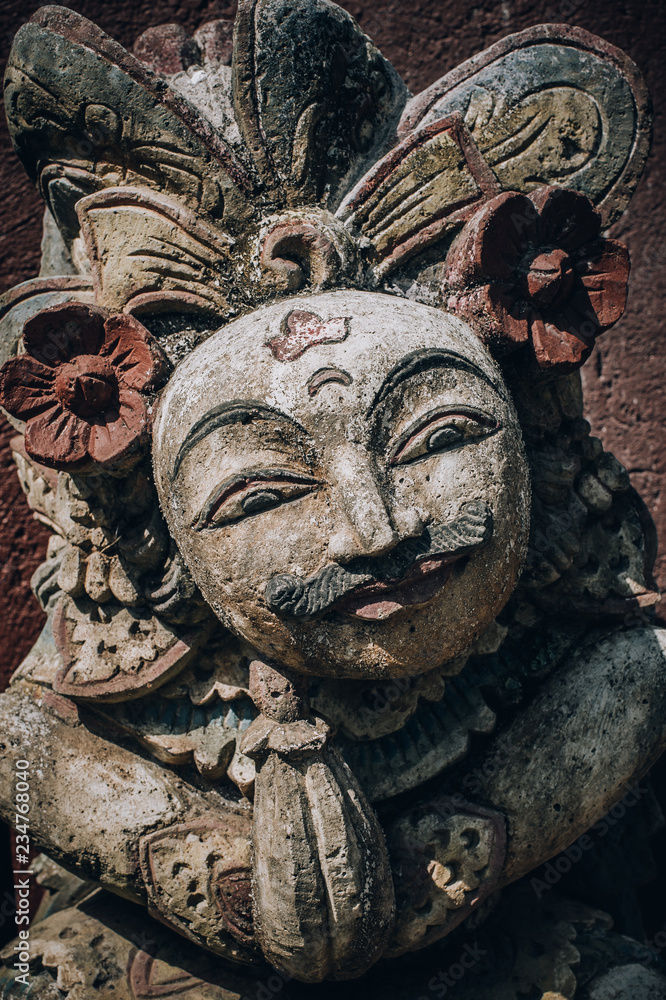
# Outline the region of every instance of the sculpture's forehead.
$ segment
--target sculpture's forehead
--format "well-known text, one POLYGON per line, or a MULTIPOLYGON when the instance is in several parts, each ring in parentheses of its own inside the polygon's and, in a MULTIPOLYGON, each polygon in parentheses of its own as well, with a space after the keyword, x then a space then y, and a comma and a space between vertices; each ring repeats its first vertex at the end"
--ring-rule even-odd
POLYGON ((478 340, 463 322, 438 310, 389 295, 347 291, 293 299, 257 311, 223 328, 201 345, 177 370, 163 396, 156 431, 156 446, 166 434, 174 445, 212 407, 233 399, 254 399, 300 418, 324 405, 325 395, 318 391, 329 379, 346 388, 336 395, 336 404, 349 409, 368 406, 393 368, 418 350, 440 350, 467 360, 487 376, 489 382, 501 383, 501 375, 478 340))

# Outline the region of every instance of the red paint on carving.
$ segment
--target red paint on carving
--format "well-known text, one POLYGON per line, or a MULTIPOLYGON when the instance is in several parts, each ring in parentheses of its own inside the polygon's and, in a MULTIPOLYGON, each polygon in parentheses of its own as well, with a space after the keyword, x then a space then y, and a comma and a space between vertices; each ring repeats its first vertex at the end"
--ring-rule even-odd
POLYGON ((166 372, 166 359, 146 329, 133 317, 125 315, 110 316, 102 309, 77 303, 67 303, 46 309, 28 320, 24 327, 23 338, 26 353, 5 363, 0 370, 0 404, 15 417, 26 421, 25 448, 29 456, 45 467, 65 470, 90 464, 109 465, 121 461, 149 430, 149 414, 140 393, 152 389, 166 372))
POLYGON ((11 288, 0 297, 0 320, 4 317, 10 310, 20 303, 38 295, 53 292, 86 291, 93 288, 90 278, 84 278, 78 276, 69 276, 40 277, 22 282, 11 288))
POLYGON ((252 909, 251 869, 247 868, 233 868, 225 871, 218 872, 214 889, 216 904, 222 916, 225 925, 231 934, 240 941, 250 944, 254 941, 254 927, 252 909))
POLYGON ((346 339, 350 330, 350 317, 339 317, 325 321, 315 314, 302 310, 292 310, 283 323, 283 335, 269 341, 268 345, 277 360, 286 362, 295 360, 309 348, 318 344, 340 342, 346 339))
POLYGON ((558 23, 536 25, 504 38, 484 51, 477 53, 453 69, 407 103, 397 131, 398 138, 402 139, 412 133, 439 101, 456 88, 509 53, 528 47, 553 43, 592 53, 605 62, 614 64, 624 78, 632 92, 638 116, 636 131, 636 142, 629 161, 625 166, 623 178, 614 184, 598 206, 605 224, 619 204, 623 204, 627 193, 625 178, 633 176, 637 164, 641 164, 649 142, 649 99, 644 81, 629 57, 622 51, 603 39, 579 27, 558 23))
POLYGON ((333 382, 347 386, 353 383, 353 377, 347 372, 343 370, 335 368, 325 368, 319 370, 313 374, 307 382, 308 392, 311 397, 315 396, 320 389, 325 385, 333 382))
POLYGON ((576 369, 590 356, 596 336, 611 326, 621 317, 626 303, 629 263, 628 250, 620 242, 598 238, 602 220, 590 201, 581 193, 549 186, 534 191, 529 197, 508 191, 493 199, 469 221, 448 257, 446 281, 453 291, 448 306, 474 323, 481 337, 503 353, 530 342, 532 355, 540 369, 563 373, 576 369))
POLYGON ((362 619, 371 620, 384 620, 404 608, 427 603, 441 591, 449 580, 455 559, 436 557, 415 564, 402 579, 376 582, 360 586, 350 593, 336 608, 362 619))
POLYGON ((179 972, 161 982, 154 982, 155 971, 157 963, 155 958, 143 951, 131 953, 129 961, 127 974, 130 987, 135 1000, 153 1000, 175 996, 187 992, 203 984, 202 980, 195 978, 184 972, 179 972))

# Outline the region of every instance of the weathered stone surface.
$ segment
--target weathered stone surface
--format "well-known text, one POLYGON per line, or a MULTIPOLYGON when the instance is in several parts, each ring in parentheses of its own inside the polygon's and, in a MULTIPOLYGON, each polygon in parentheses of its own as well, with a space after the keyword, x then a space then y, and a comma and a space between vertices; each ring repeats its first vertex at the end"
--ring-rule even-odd
MULTIPOLYGON (((328 2, 247 1, 236 20, 231 72, 210 28, 199 44, 169 25, 142 39, 137 50, 157 75, 86 20, 63 8, 47 8, 19 33, 8 73, 8 112, 16 146, 46 197, 61 237, 46 233, 43 281, 7 304, 27 309, 22 344, 9 324, 9 353, 28 351, 3 366, 2 401, 26 436, 17 458, 34 510, 57 534, 33 583, 50 621, 1 710, 20 746, 32 730, 40 741, 38 836, 66 861, 143 903, 199 946, 236 961, 268 959, 302 982, 359 976, 384 955, 416 948, 486 915, 494 888, 531 870, 584 831, 649 764, 662 746, 662 643, 643 612, 658 598, 651 577, 655 546, 650 524, 622 469, 588 435, 577 377, 552 378, 579 366, 589 353, 568 298, 579 278, 600 330, 616 322, 624 305, 628 267, 623 247, 591 244, 595 205, 608 217, 624 207, 646 155, 646 112, 641 80, 622 55, 585 33, 554 27, 511 38, 410 104, 394 135, 407 94, 396 75, 348 16, 328 2), (92 446, 72 418, 61 435, 47 429, 35 330, 49 330, 51 312, 30 312, 40 295, 78 293, 87 330, 95 309, 118 310, 119 352, 70 351, 56 340, 58 405, 90 428, 92 446), (514 201, 541 214, 539 237, 515 246, 511 275, 489 272, 486 235, 501 246, 511 236, 499 207, 514 201), (110 361, 131 381, 140 420, 112 442, 110 361), (396 711, 360 718, 368 681, 413 680, 415 692, 396 711), (505 284, 497 327, 482 346, 482 312, 460 305, 496 279, 505 284), (89 775, 85 817, 71 830, 71 791, 58 787, 81 758, 89 775), (133 372, 142 349, 177 366, 162 394, 158 372, 133 372), (327 703, 348 728, 340 736, 309 707, 323 680, 327 703), (116 821, 97 847, 92 840, 111 787, 116 821), (556 202, 569 243, 556 241, 554 182, 580 190, 556 202), (485 734, 468 758, 476 802, 461 798, 471 732, 485 734), (213 612, 243 642, 215 648, 213 612), (464 108, 446 104, 456 86, 476 88, 464 108), (50 774, 42 763, 58 743, 70 749, 50 774), (592 681, 605 701, 594 740, 592 681), (553 720, 542 747, 532 744, 544 717, 553 720), (146 446, 154 410, 153 480, 146 446), (630 613, 643 625, 627 641, 630 613), (138 743, 158 764, 128 749, 138 743)), ((544 959, 499 982, 500 995, 573 996, 572 956, 557 950, 574 932, 552 918, 531 953, 544 959)), ((132 990, 152 992, 150 963, 140 961, 132 990)))
POLYGON ((398 931, 389 947, 388 954, 396 955, 424 947, 446 934, 464 919, 474 907, 491 895, 497 884, 504 857, 506 835, 504 819, 501 814, 470 806, 458 800, 439 798, 427 802, 402 817, 388 828, 388 837, 396 873, 397 906, 399 910, 398 931))
POLYGON ((282 0, 240 0, 234 38, 234 101, 238 122, 264 184, 280 202, 284 199, 289 205, 319 202, 334 210, 340 198, 367 165, 373 162, 393 133, 409 93, 400 78, 348 14, 332 3, 313 3, 303 0, 288 4, 282 0))
POLYGON ((141 839, 141 869, 147 890, 149 911, 197 944, 203 941, 215 952, 240 962, 249 962, 256 957, 252 916, 251 864, 247 817, 229 812, 228 816, 168 827, 141 839), (198 899, 196 907, 191 906, 193 897, 198 899))
MULTIPOLYGON (((75 698, 95 698, 104 701, 118 701, 140 696, 164 684, 183 669, 206 639, 206 632, 199 629, 185 631, 171 627, 143 609, 135 610, 111 601, 111 590, 97 593, 97 602, 105 607, 100 621, 96 605, 64 597, 54 615, 53 627, 56 645, 64 663, 53 682, 54 691, 75 698)), ((88 593, 92 590, 89 577, 93 563, 89 559, 86 581, 88 593)))
POLYGON ((287 665, 317 675, 398 676, 435 668, 459 653, 494 619, 516 579, 525 545, 529 499, 515 417, 491 361, 465 327, 425 307, 386 296, 351 291, 301 299, 260 310, 209 340, 179 369, 162 399, 155 432, 156 473, 168 521, 202 591, 219 616, 267 657, 279 656, 287 665), (295 309, 310 312, 323 321, 284 359, 275 358, 270 347, 295 309), (274 497, 266 514, 257 509, 266 541, 260 548, 250 545, 258 521, 242 508, 241 484, 248 494, 274 497), (346 371, 353 380, 343 395, 335 379, 312 399, 305 383, 323 367, 346 371), (382 421, 383 472, 374 474, 370 441, 378 425, 358 418, 375 400, 377 422, 382 421), (442 459, 438 467, 418 460, 428 453, 427 441, 441 429, 442 459), (469 466, 462 472, 463 451, 447 450, 449 439, 469 443, 469 466), (410 425, 408 415, 427 392, 431 407, 410 425), (311 597, 287 606, 287 591, 307 586, 311 597), (219 481, 221 493, 206 494, 197 472, 206 467, 205 485, 219 481), (343 600, 361 585, 368 595, 346 608, 343 600), (428 556, 430 579, 417 580, 418 566, 428 556), (239 567, 232 580, 224 582, 223 564, 239 567), (383 565, 376 558, 393 549, 397 554, 383 565), (340 606, 347 614, 321 616, 322 612, 340 606), (467 516, 463 506, 473 500, 480 508, 467 516), (238 384, 245 385, 247 404, 238 399, 238 384), (348 568, 334 576, 332 559, 348 568), (387 619, 389 625, 379 632, 375 621, 387 619), (414 606, 413 611, 390 618, 400 609, 414 606), (470 598, 475 603, 475 618, 469 618, 470 598), (402 384, 400 371, 415 378, 402 384), (179 417, 185 411, 190 415, 187 427, 179 417), (340 318, 348 315, 349 336, 340 318), (284 553, 278 566, 275 551, 284 553))
POLYGON ((573 656, 568 670, 558 672, 547 682, 531 707, 500 735, 485 769, 493 776, 479 781, 481 793, 489 795, 508 817, 512 831, 503 878, 510 880, 524 874, 531 866, 528 859, 536 840, 549 856, 553 856, 574 840, 574 828, 583 832, 606 813, 610 807, 638 782, 664 748, 666 708, 662 694, 666 632, 662 629, 633 629, 614 633, 573 656), (540 731, 538 747, 535 751, 535 731, 540 731))
POLYGON ((192 311, 214 312, 224 316, 230 305, 225 295, 229 281, 222 269, 234 242, 228 235, 201 222, 199 217, 171 199, 140 189, 123 187, 108 189, 83 199, 76 205, 82 234, 90 260, 97 300, 111 309, 150 313, 152 303, 169 304, 192 311), (135 248, 131 255, 126 254, 129 245, 135 248))
POLYGON ((456 112, 461 114, 504 190, 522 190, 553 182, 581 191, 601 208, 606 225, 615 220, 626 207, 642 170, 651 139, 649 99, 641 76, 635 65, 620 50, 578 28, 557 24, 537 26, 510 36, 460 66, 413 99, 405 109, 399 131, 407 132, 456 112))

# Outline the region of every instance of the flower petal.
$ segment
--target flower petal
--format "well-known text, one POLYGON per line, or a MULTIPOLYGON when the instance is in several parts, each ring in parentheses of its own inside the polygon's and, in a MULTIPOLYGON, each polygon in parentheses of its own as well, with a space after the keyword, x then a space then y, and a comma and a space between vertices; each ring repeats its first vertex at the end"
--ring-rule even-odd
POLYGON ((51 406, 56 402, 54 391, 54 370, 27 355, 22 355, 7 362, 0 369, 0 403, 7 412, 20 419, 25 420, 51 406))
POLYGON ((625 245, 617 241, 602 239, 584 248, 584 258, 576 262, 576 270, 587 295, 590 309, 594 312, 601 329, 606 329, 619 320, 623 313, 626 305, 628 281, 630 266, 629 254, 625 245))
POLYGON ((493 317, 502 340, 507 340, 517 345, 528 340, 529 334, 529 318, 522 302, 518 301, 510 291, 501 289, 497 286, 490 285, 485 288, 484 303, 484 310, 493 317))
POLYGON ((149 429, 149 417, 145 403, 137 391, 120 389, 118 409, 110 410, 91 421, 88 449, 91 456, 99 465, 113 464, 123 458, 149 429))
POLYGON ((490 281, 511 281, 515 268, 531 245, 536 241, 538 214, 532 202, 524 195, 512 192, 504 192, 487 203, 465 226, 447 261, 447 281, 454 287, 490 281))
POLYGON ((540 368, 553 372, 558 371, 564 373, 573 370, 583 363, 589 355, 593 346, 593 340, 586 341, 562 328, 553 321, 545 321, 540 315, 535 313, 532 318, 531 325, 532 343, 537 362, 540 368))
POLYGON ((540 216, 540 239, 543 245, 558 247, 570 253, 597 237, 601 226, 601 220, 593 205, 586 196, 579 192, 554 186, 546 186, 531 192, 529 197, 536 207, 540 216))
POLYGON ((28 353, 47 366, 55 367, 78 354, 97 354, 103 342, 103 325, 107 312, 97 307, 78 303, 69 302, 47 308, 29 319, 25 324, 23 330, 23 340, 28 353))
POLYGON ((26 427, 25 438, 25 450, 36 461, 49 468, 68 470, 88 462, 87 447, 89 428, 86 422, 65 409, 58 403, 45 412, 29 420, 26 427))
POLYGON ((129 389, 144 391, 152 387, 167 373, 168 363, 160 347, 145 327, 134 317, 124 314, 117 314, 108 318, 104 325, 104 343, 100 353, 107 358, 116 370, 119 381, 129 389))

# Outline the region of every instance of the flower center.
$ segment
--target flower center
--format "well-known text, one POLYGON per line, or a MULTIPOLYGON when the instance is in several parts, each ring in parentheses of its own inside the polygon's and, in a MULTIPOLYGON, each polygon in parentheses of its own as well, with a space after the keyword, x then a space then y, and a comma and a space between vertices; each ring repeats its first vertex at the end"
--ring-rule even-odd
POLYGON ((92 417, 108 408, 116 396, 117 390, 117 382, 112 366, 105 359, 92 355, 80 355, 60 367, 55 380, 55 392, 62 404, 79 416, 85 418, 92 417))
POLYGON ((524 291, 528 299, 538 307, 544 307, 560 305, 568 298, 572 290, 574 281, 574 273, 571 260, 563 249, 556 248, 551 250, 541 250, 527 260, 524 276, 524 291))

